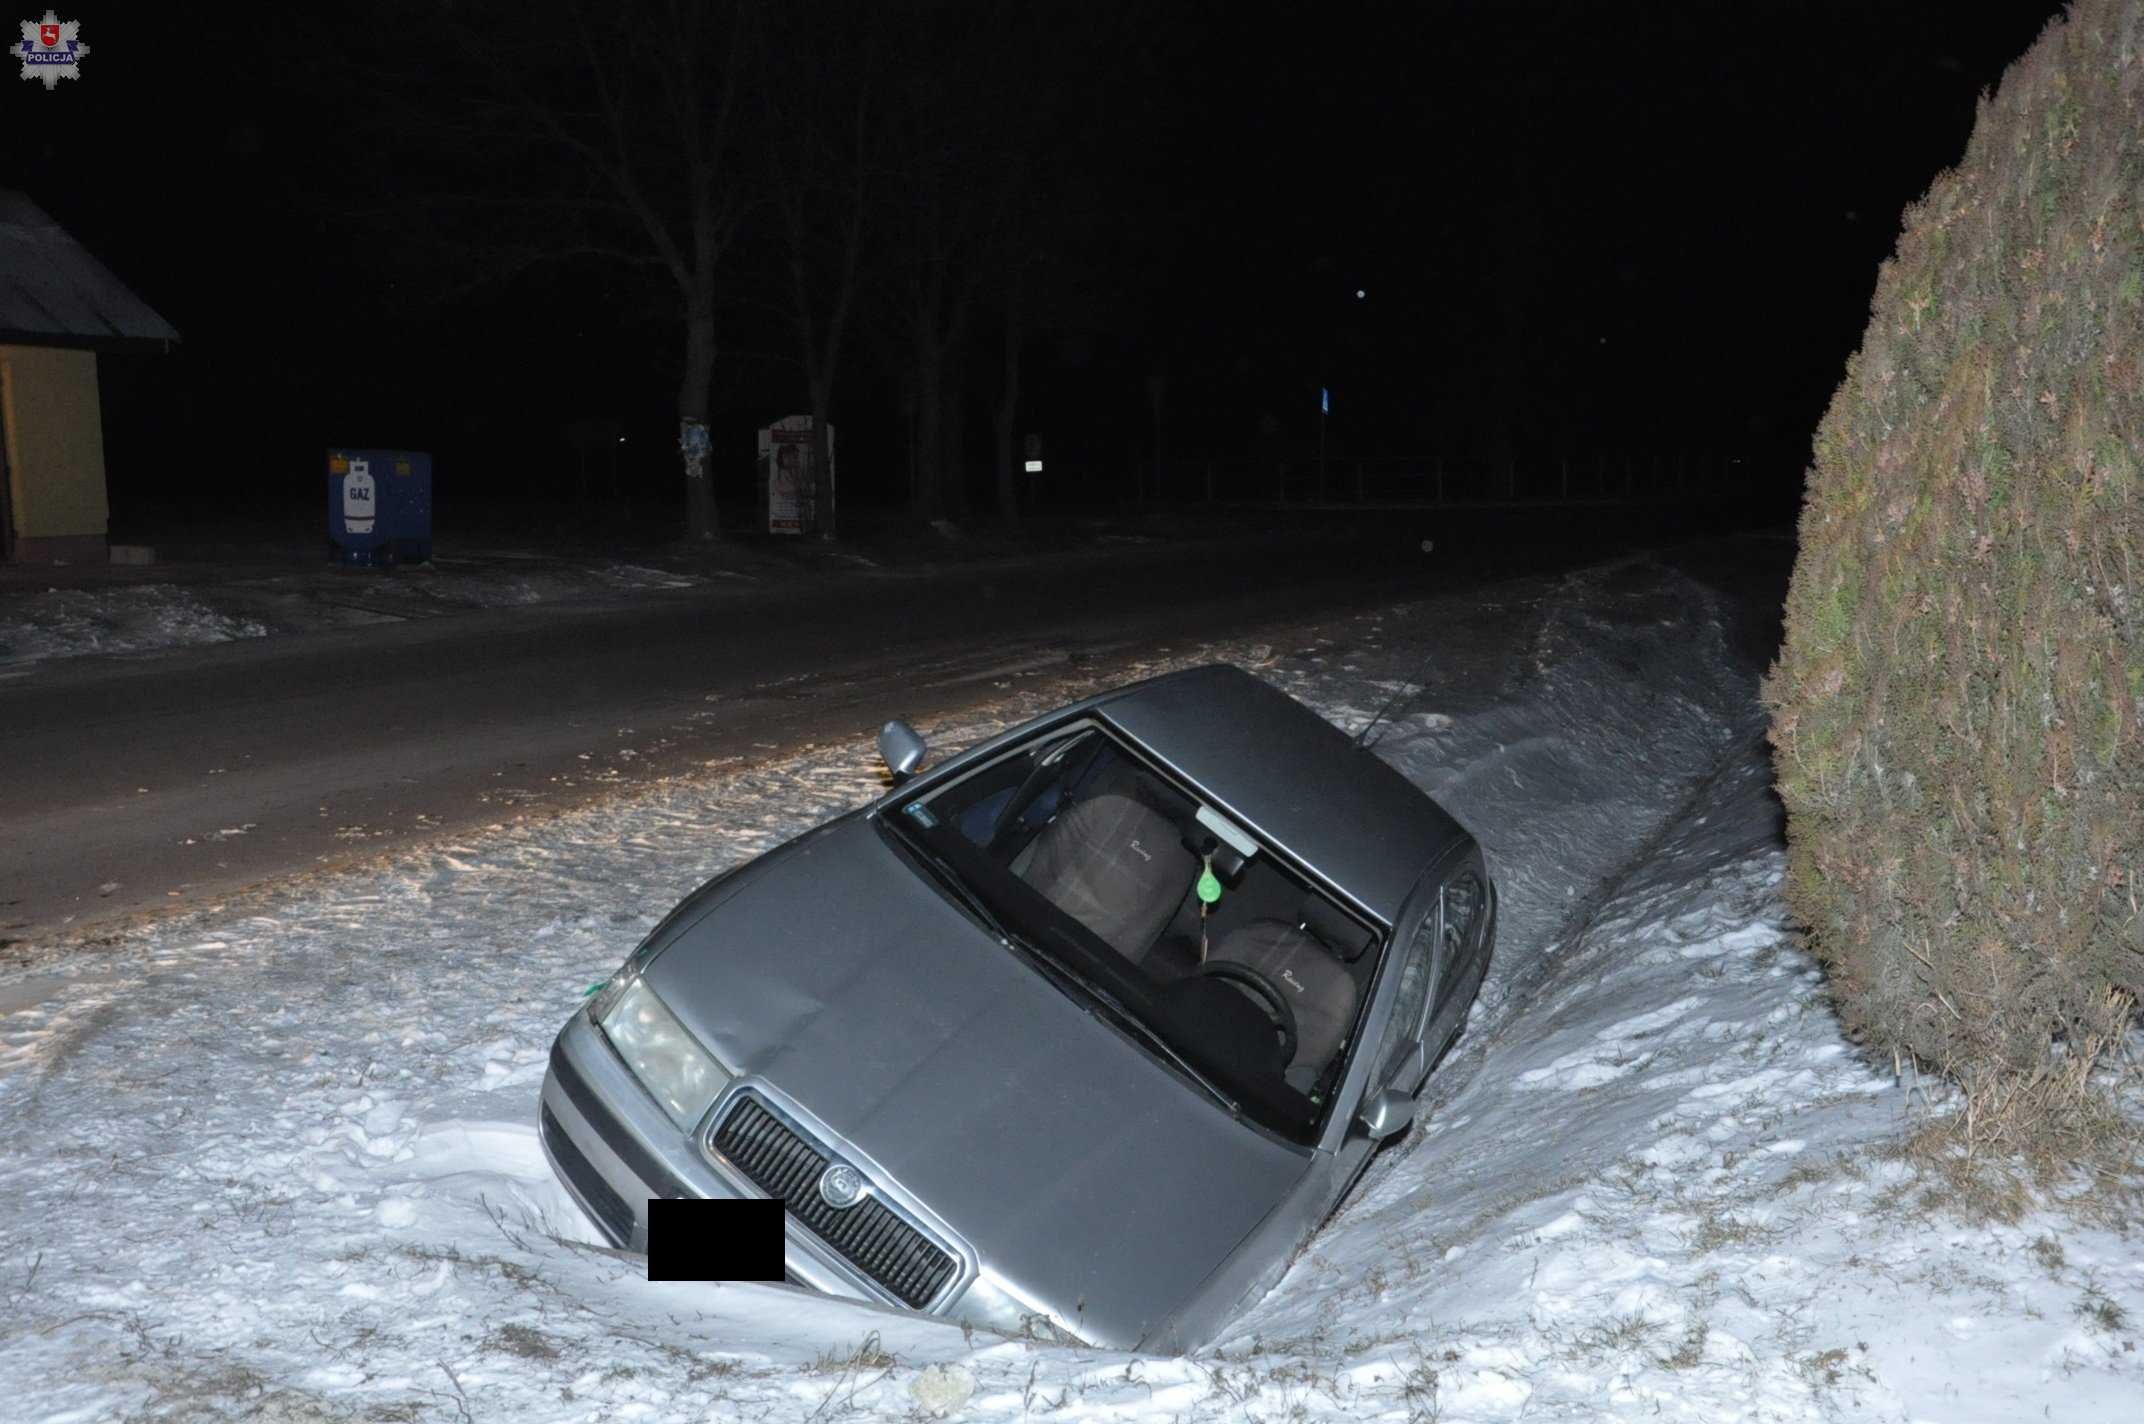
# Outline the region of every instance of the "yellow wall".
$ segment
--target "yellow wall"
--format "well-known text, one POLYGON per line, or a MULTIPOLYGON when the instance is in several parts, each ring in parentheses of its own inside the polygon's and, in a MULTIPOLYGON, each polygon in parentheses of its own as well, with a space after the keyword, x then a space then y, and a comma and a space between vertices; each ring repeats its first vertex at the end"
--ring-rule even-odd
POLYGON ((0 346, 0 427, 6 431, 11 517, 17 539, 106 536, 108 511, 95 353, 57 348, 0 346))

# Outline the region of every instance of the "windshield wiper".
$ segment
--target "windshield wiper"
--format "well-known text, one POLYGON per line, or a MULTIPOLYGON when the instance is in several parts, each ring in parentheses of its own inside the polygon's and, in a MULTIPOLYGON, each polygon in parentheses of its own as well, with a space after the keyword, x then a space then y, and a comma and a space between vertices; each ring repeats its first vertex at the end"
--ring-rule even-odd
POLYGON ((1014 937, 1011 941, 1027 952, 1037 964, 1074 985, 1097 1005, 1107 1010, 1112 1020, 1134 1032, 1178 1070, 1235 1114, 1241 1114, 1241 1105, 1195 1065, 1157 1030, 1126 1006, 1107 989, 1031 944, 1014 937))
POLYGON ((943 889, 986 928, 992 935, 1002 941, 1012 942, 1017 938, 983 896, 967 883, 950 863, 922 837, 902 829, 899 836, 913 851, 943 889))
MULTIPOLYGON (((956 836, 960 833, 936 824, 918 831, 905 826, 897 828, 898 838, 912 849, 937 882, 1001 942, 1018 950, 1051 979, 1077 989, 1087 1002, 1106 1011, 1112 1020, 1133 1032, 1177 1070, 1237 1116, 1243 1113, 1240 1102, 1222 1089, 1156 1030, 1101 984, 1043 948, 1035 938, 1009 927, 980 891, 968 883, 950 857, 929 842, 939 836, 956 836)), ((1055 938, 1064 932, 1045 925, 1040 938, 1055 938)))
POLYGON ((1236 1116, 1243 1112, 1239 1101, 1227 1093, 1154 1028, 1101 990, 1089 987, 1088 991, 1109 1009, 1120 1024, 1134 1031, 1153 1049, 1168 1060, 1180 1073, 1191 1080, 1236 1116))

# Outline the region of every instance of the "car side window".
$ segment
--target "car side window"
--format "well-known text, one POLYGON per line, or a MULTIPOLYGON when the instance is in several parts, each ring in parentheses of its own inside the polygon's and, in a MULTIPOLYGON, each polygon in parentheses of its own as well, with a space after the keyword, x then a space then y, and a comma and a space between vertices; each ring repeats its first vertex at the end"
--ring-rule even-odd
POLYGON ((1399 977, 1392 1013, 1379 1048, 1376 1073, 1372 1081, 1380 1089, 1397 1085, 1392 1081, 1414 1047, 1422 1028, 1434 966, 1440 917, 1434 908, 1410 939, 1397 970, 1399 977))
POLYGON ((1473 872, 1465 872, 1443 890, 1444 936, 1448 963, 1456 963, 1472 930, 1483 899, 1481 882, 1473 872))
POLYGON ((976 847, 989 850, 994 840, 1011 829, 1022 827, 1030 831, 1047 821, 1069 789, 1066 783, 1085 770, 1093 758, 1078 753, 1099 750, 1092 730, 1080 730, 1071 735, 1008 755, 927 799, 935 813, 950 820, 976 847))

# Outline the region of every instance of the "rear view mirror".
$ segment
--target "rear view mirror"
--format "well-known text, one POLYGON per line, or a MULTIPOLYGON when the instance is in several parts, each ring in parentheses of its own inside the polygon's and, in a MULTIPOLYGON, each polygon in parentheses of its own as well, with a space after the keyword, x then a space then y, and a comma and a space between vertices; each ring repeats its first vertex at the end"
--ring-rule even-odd
POLYGON ((923 761, 928 748, 923 738, 902 719, 894 719, 884 725, 878 735, 878 751, 896 781, 904 780, 913 774, 923 761))
POLYGON ((1394 1088, 1388 1088, 1375 1094, 1365 1102, 1357 1120, 1367 1137, 1374 1142, 1380 1142, 1405 1130, 1411 1123, 1417 1105, 1413 1097, 1394 1088))

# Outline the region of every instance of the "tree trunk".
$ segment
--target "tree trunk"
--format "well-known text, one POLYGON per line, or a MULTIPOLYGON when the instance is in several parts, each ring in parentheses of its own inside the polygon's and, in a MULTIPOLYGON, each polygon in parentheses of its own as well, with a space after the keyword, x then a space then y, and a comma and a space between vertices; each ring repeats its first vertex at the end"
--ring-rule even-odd
POLYGON ((712 295, 697 295, 688 305, 686 320, 686 355, 678 399, 679 445, 685 484, 688 540, 697 543, 712 542, 719 534, 710 470, 711 444, 708 428, 715 349, 715 329, 712 295))
POLYGON ((957 337, 949 346, 942 379, 946 409, 941 429, 945 474, 941 490, 941 499, 948 517, 959 521, 968 515, 966 426, 969 365, 969 351, 957 337))
POLYGON ((961 464, 965 389, 966 325, 972 293, 965 281, 953 277, 951 289, 943 263, 934 263, 912 292, 918 467, 912 513, 922 519, 957 518, 965 513, 964 471, 961 464))
POLYGON ((1155 499, 1163 495, 1166 455, 1165 446, 1168 373, 1165 363, 1157 362, 1148 369, 1147 385, 1152 428, 1151 473, 1152 480, 1151 489, 1155 499))
POLYGON ((917 446, 918 442, 917 399, 916 382, 911 378, 902 386, 906 485, 907 502, 912 513, 919 506, 918 461, 917 446))
POLYGON ((1020 457, 1017 447, 1017 427, 1021 388, 1021 284, 1017 270, 1008 285, 1003 332, 1003 374, 1000 397, 994 419, 997 508, 998 515, 1006 525, 1016 527, 1020 521, 1019 507, 1020 457))
POLYGON ((929 520, 944 517, 942 427, 944 412, 942 388, 943 353, 926 334, 920 333, 916 344, 915 389, 915 468, 913 512, 918 519, 929 520))
POLYGON ((835 491, 830 466, 831 444, 828 432, 831 398, 831 374, 822 370, 809 381, 812 425, 812 465, 814 484, 814 511, 820 537, 830 539, 836 537, 835 491))

